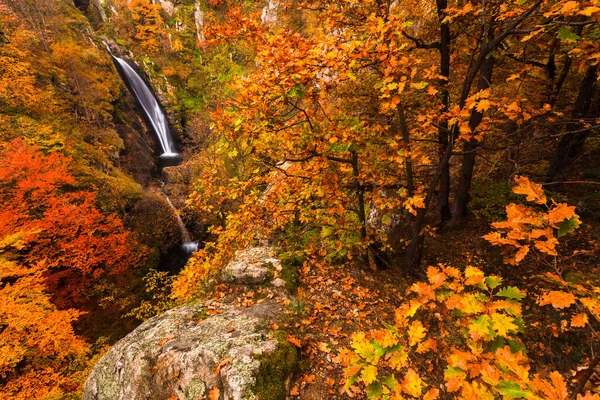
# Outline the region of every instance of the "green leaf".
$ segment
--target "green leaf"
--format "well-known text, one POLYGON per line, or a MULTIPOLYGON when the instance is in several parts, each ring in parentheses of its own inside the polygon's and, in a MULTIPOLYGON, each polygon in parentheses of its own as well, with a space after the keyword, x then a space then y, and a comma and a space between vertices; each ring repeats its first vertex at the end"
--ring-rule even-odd
POLYGON ((381 222, 386 225, 390 223, 391 221, 391 217, 388 215, 384 215, 383 217, 382 215, 381 222))
POLYGON ((389 376, 382 377, 380 380, 381 382, 391 390, 393 391, 396 386, 398 385, 398 381, 396 379, 393 375, 387 375, 389 376))
POLYGON ((369 399, 379 399, 383 392, 383 388, 380 382, 376 381, 375 381, 366 387, 366 393, 369 399))
POLYGON ((444 374, 445 378, 454 377, 459 377, 466 376, 467 372, 457 367, 449 366, 445 369, 444 374))
POLYGON ((512 340, 508 339, 507 341, 513 354, 519 352, 520 350, 523 354, 527 354, 527 351, 523 344, 519 342, 512 340))
POLYGON ((501 336, 497 336, 495 340, 491 343, 491 351, 494 352, 500 348, 506 347, 505 346, 505 342, 503 337, 501 336))
POLYGON ((487 286, 488 286, 492 289, 494 289, 499 286, 502 282, 502 278, 497 276, 489 276, 485 278, 485 282, 487 286))
POLYGON ((520 300, 526 297, 526 295, 522 294, 519 289, 511 286, 507 286, 509 287, 502 288, 497 294, 497 296, 503 297, 511 299, 515 299, 520 300))
POLYGON ((522 391, 520 386, 514 382, 510 381, 503 380, 499 384, 494 387, 498 392, 504 396, 511 398, 529 398, 531 394, 530 392, 526 392, 522 391))
POLYGON ((572 32, 570 28, 567 26, 561 26, 558 30, 558 36, 557 34, 558 39, 562 41, 573 42, 577 41, 580 37, 576 34, 572 32))
POLYGON ((580 225, 580 221, 578 215, 573 215, 570 219, 566 220, 565 220, 559 224, 558 235, 558 237, 561 237, 572 232, 580 225))

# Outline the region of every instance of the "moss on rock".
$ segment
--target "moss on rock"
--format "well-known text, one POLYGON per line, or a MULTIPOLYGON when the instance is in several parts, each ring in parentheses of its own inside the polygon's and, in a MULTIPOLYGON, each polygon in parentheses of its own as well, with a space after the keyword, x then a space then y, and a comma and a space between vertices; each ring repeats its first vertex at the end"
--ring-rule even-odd
POLYGON ((285 332, 279 331, 274 334, 277 343, 277 347, 275 351, 258 356, 257 359, 260 363, 260 366, 255 385, 251 390, 259 400, 286 400, 289 387, 289 381, 292 375, 296 370, 299 358, 298 352, 294 346, 285 339, 285 332))

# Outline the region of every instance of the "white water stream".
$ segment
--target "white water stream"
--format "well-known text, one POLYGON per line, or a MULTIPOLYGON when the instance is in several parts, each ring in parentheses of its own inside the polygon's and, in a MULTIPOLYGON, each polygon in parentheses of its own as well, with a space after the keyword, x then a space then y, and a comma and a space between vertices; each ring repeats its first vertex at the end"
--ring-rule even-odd
POLYGON ((192 253, 198 250, 198 241, 192 241, 188 231, 179 214, 178 210, 175 208, 170 199, 167 195, 163 193, 168 203, 173 210, 175 214, 181 233, 183 243, 181 247, 187 254, 192 253))

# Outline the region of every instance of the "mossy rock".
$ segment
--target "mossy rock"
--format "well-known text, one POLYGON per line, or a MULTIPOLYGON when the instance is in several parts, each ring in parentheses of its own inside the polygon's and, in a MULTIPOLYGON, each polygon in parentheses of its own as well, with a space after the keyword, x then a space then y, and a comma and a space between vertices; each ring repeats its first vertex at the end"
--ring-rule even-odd
POLYGON ((256 379, 256 383, 252 390, 255 396, 260 400, 285 400, 289 391, 289 385, 292 375, 296 371, 299 360, 299 355, 297 349, 285 339, 285 332, 281 331, 277 331, 275 335, 278 344, 275 351, 262 355, 257 358, 261 365, 256 379))

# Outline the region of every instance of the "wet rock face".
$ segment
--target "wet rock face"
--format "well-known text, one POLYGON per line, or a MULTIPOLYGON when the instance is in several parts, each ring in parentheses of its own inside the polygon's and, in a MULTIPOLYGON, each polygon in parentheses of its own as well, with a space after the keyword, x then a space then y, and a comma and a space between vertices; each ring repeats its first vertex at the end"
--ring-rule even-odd
POLYGON ((224 399, 256 399, 253 390, 261 364, 257 358, 276 351, 280 345, 270 334, 267 326, 280 311, 276 302, 264 302, 243 310, 232 308, 222 314, 211 317, 201 322, 203 307, 198 305, 180 307, 148 320, 114 346, 98 363, 86 382, 83 400, 96 400, 165 399, 173 397, 180 399, 190 399, 205 398, 212 388, 219 387, 224 399))

